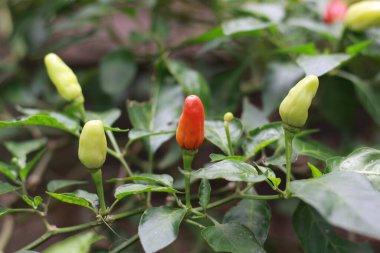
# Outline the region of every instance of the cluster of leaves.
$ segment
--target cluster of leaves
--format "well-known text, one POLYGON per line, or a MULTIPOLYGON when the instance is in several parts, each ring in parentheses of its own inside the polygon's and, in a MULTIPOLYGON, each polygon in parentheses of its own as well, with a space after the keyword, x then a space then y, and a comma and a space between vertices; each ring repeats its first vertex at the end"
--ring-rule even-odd
MULTIPOLYGON (((46 137, 23 142, 7 141, 4 146, 12 156, 10 162, 0 162, 0 172, 5 178, 0 183, 0 194, 17 192, 25 207, 0 207, 0 215, 24 212, 35 213, 45 222, 47 232, 23 249, 33 249, 53 236, 104 225, 105 229, 115 230, 114 221, 141 214, 136 234, 113 245, 109 252, 120 252, 139 239, 145 252, 156 252, 176 240, 182 223, 193 225, 212 249, 218 252, 263 252, 271 223, 271 211, 266 199, 296 198, 300 200, 293 217, 294 229, 305 252, 373 252, 369 244, 358 244, 340 237, 335 233, 334 226, 380 240, 379 219, 376 214, 380 207, 379 197, 380 183, 380 150, 372 148, 361 148, 346 156, 339 156, 335 151, 308 137, 314 130, 300 132, 293 141, 294 161, 300 156, 309 158, 312 178, 291 181, 288 194, 284 192, 282 182, 285 160, 284 132, 280 122, 269 122, 269 118, 278 107, 288 90, 305 74, 315 74, 321 77, 321 89, 317 98, 317 113, 348 137, 353 133, 356 108, 361 104, 375 124, 380 125, 379 87, 376 72, 380 42, 378 38, 379 29, 358 33, 347 32, 341 23, 326 25, 320 21, 325 1, 307 1, 302 5, 295 1, 215 1, 205 6, 216 16, 207 31, 170 48, 164 42, 168 35, 168 26, 176 16, 169 4, 177 1, 146 1, 139 4, 108 1, 101 3, 58 1, 24 1, 23 7, 15 1, 0 7, 13 13, 14 27, 9 40, 11 60, 0 61, 1 79, 5 80, 4 100, 25 106, 18 108, 20 118, 0 121, 0 130, 6 134, 18 132, 19 127, 41 126, 46 137), (61 49, 91 36, 101 27, 115 39, 114 30, 102 26, 104 17, 115 12, 133 16, 143 5, 152 12, 152 29, 147 32, 136 32, 130 37, 139 43, 156 43, 159 51, 148 63, 154 66, 154 76, 148 102, 127 101, 127 113, 132 127, 129 131, 112 126, 121 118, 122 110, 112 107, 125 98, 124 92, 129 91, 127 97, 145 97, 146 91, 137 89, 141 94, 133 94, 132 90, 136 90, 137 55, 116 37, 117 48, 108 53, 102 60, 98 69, 84 72, 79 75, 87 101, 102 112, 86 112, 89 119, 102 119, 110 144, 108 154, 120 162, 128 177, 107 180, 111 184, 117 184, 106 218, 98 216, 99 202, 97 195, 82 189, 86 181, 58 179, 50 181, 44 188, 47 194, 32 196, 28 188, 30 176, 37 164, 52 153, 51 129, 55 135, 69 134, 69 139, 75 142, 84 123, 73 105, 63 105, 49 86, 42 66, 36 71, 29 90, 21 84, 30 80, 30 73, 21 66, 21 60, 40 58, 49 51, 61 49), (184 96, 195 93, 201 97, 206 109, 205 138, 214 151, 205 165, 192 173, 192 185, 199 185, 198 194, 191 197, 200 205, 188 210, 182 205, 184 185, 182 171, 165 174, 157 172, 177 165, 181 153, 173 139, 184 96), (94 213, 94 221, 70 227, 57 228, 47 219, 53 199, 69 204, 86 207, 94 213), (199 46, 198 59, 201 65, 198 69, 171 57, 171 53, 192 46, 199 46), (241 117, 235 117, 229 127, 233 149, 229 147, 221 115, 228 111, 237 111, 242 100, 241 117), (220 222, 209 213, 212 209, 236 200, 241 200, 226 212, 220 222), (204 59, 215 53, 230 60, 203 71, 204 59), (79 25, 92 28, 52 43, 50 39, 79 25), (163 192, 170 196, 164 205, 152 207, 152 193, 163 192), (261 91, 263 104, 262 110, 251 104, 248 96, 261 91), (274 195, 258 195, 253 187, 268 184, 273 191, 274 195), (220 188, 210 187, 211 180, 222 180, 224 186, 220 188), (53 105, 59 109, 31 109, 39 104, 49 108, 53 105), (133 153, 140 143, 143 148, 137 153, 133 153), (62 193, 68 187, 78 190, 62 193), (119 132, 120 140, 115 139, 114 132, 119 132), (365 62, 368 69, 359 67, 365 62), (89 83, 98 85, 87 88, 89 83)), ((103 238, 94 232, 83 232, 50 247, 43 252, 67 252, 68 248, 81 252, 88 252, 91 244, 103 238)), ((184 14, 181 20, 192 18, 184 14)))

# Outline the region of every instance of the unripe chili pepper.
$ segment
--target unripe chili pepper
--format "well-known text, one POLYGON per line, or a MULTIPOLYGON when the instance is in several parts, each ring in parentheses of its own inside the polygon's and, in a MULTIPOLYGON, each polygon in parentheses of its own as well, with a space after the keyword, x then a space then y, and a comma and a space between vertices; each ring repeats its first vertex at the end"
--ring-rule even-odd
POLYGON ((184 104, 183 111, 180 117, 176 133, 176 139, 178 144, 183 148, 189 150, 197 150, 203 142, 204 138, 204 118, 205 120, 204 112, 204 108, 202 102, 198 96, 194 95, 189 95, 191 96, 186 97, 184 104))
POLYGON ((340 0, 330 0, 326 8, 323 19, 325 23, 330 24, 336 22, 343 21, 346 13, 347 11, 347 5, 344 1, 340 0))
POLYGON ((300 81, 290 90, 288 94, 282 102, 280 106, 279 111, 282 121, 287 125, 291 127, 298 128, 303 127, 308 117, 308 110, 315 95, 317 91, 319 85, 319 81, 317 76, 313 75, 309 75, 300 81))
POLYGON ((349 7, 345 17, 345 25, 350 29, 356 31, 363 31, 367 29, 375 26, 380 25, 380 1, 363 1, 353 4, 349 7))
POLYGON ((79 100, 83 102, 82 90, 77 78, 73 71, 64 63, 60 57, 53 53, 49 53, 49 54, 45 56, 44 60, 48 75, 60 94, 64 99, 68 101, 79 100))
POLYGON ((104 163, 106 158, 107 150, 107 142, 103 125, 102 121, 98 120, 91 120, 86 123, 83 128, 80 136, 79 143, 78 155, 80 160, 84 166, 90 170, 96 170, 100 168, 104 163))
POLYGON ((230 112, 228 112, 224 114, 224 121, 230 122, 234 119, 234 115, 230 112))

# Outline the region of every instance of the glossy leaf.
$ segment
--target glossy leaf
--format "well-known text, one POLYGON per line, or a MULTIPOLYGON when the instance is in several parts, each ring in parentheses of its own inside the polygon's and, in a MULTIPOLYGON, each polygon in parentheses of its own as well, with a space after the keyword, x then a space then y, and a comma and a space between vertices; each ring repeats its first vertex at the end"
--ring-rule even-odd
POLYGON ((317 178, 323 175, 323 173, 316 167, 311 163, 307 162, 309 163, 307 163, 312 173, 312 177, 315 178, 317 178))
POLYGON ((171 208, 164 206, 160 207, 156 207, 150 208, 145 211, 141 217, 138 232, 140 239, 142 245, 146 253, 151 253, 156 252, 172 243, 177 238, 180 225, 186 213, 186 209, 171 208))
POLYGON ((63 130, 72 134, 76 136, 79 132, 80 127, 78 123, 74 120, 63 114, 56 112, 46 112, 37 110, 29 109, 28 110, 24 109, 23 112, 27 112, 31 115, 21 117, 20 119, 13 121, 0 121, 0 128, 5 127, 27 126, 30 125, 46 126, 55 128, 63 130))
POLYGON ((303 68, 307 76, 308 75, 312 75, 321 76, 329 72, 339 66, 343 63, 347 61, 351 58, 351 55, 345 54, 332 54, 328 55, 317 55, 313 56, 305 55, 300 56, 297 60, 297 64, 302 68, 303 68))
POLYGON ((19 188, 8 183, 0 181, 0 195, 6 194, 7 193, 16 191, 19 188))
POLYGON ((130 195, 148 192, 164 192, 179 193, 178 191, 170 187, 162 187, 153 185, 137 184, 127 184, 117 187, 117 188, 115 192, 115 198, 120 199, 130 195))
POLYGON ((368 253, 373 252, 371 248, 368 244, 356 244, 350 241, 342 239, 335 234, 334 228, 327 223, 313 208, 301 202, 298 206, 293 216, 293 226, 305 252, 312 253, 368 253))
POLYGON ((302 155, 314 158, 323 161, 325 161, 330 158, 336 156, 336 151, 335 151, 321 143, 304 138, 295 138, 293 142, 293 144, 294 152, 298 155, 302 155))
POLYGON ((0 173, 1 173, 7 177, 12 180, 16 180, 17 178, 17 171, 15 167, 14 169, 14 166, 1 162, 0 163, 0 173))
POLYGON ((301 68, 296 65, 292 63, 280 63, 276 62, 269 65, 265 79, 263 85, 262 93, 263 103, 263 111, 266 115, 270 115, 273 111, 277 109, 282 101, 288 93, 291 87, 297 83, 303 76, 303 72, 301 68))
POLYGON ((176 80, 181 86, 186 96, 191 95, 196 95, 200 97, 205 107, 209 104, 209 99, 210 93, 208 85, 204 77, 200 73, 177 61, 173 60, 166 60, 165 62, 170 72, 176 80))
MULTIPOLYGON (((220 149, 226 154, 230 153, 229 152, 228 144, 223 121, 206 121, 205 124, 205 138, 209 141, 215 145, 220 149)), ((239 119, 235 119, 231 122, 230 123, 229 128, 230 132, 230 136, 233 147, 235 147, 243 133, 243 128, 242 124, 239 119)))
POLYGON ((224 216, 223 223, 237 223, 242 225, 250 229, 253 233, 255 237, 260 245, 264 245, 268 235, 270 226, 271 216, 271 212, 269 206, 266 201, 260 200, 256 200, 244 199, 238 203, 235 207, 231 208, 224 216))
POLYGON ((47 192, 47 194, 56 199, 63 202, 67 203, 81 206, 86 207, 90 209, 93 209, 90 207, 90 203, 87 200, 82 197, 80 197, 73 193, 59 193, 47 192))
POLYGON ((310 55, 314 55, 318 54, 318 51, 314 43, 305 43, 307 44, 302 44, 280 49, 276 50, 277 53, 284 54, 297 54, 310 55))
POLYGON ((230 181, 239 181, 250 182, 254 183, 264 181, 267 177, 263 175, 259 175, 256 169, 251 165, 247 163, 241 161, 235 160, 223 160, 218 162, 210 164, 207 166, 196 171, 192 173, 192 176, 199 178, 205 178, 210 180, 215 179, 224 179, 230 181))
POLYGON ((222 28, 224 35, 229 36, 254 35, 252 34, 254 34, 261 30, 269 28, 275 26, 275 25, 269 22, 264 22, 260 20, 251 17, 247 17, 245 18, 241 18, 229 20, 222 23, 222 28))
POLYGON ((327 170, 331 172, 332 171, 350 171, 359 173, 364 175, 370 180, 374 187, 380 190, 380 150, 375 149, 371 148, 361 148, 346 156, 348 157, 335 157, 327 160, 327 170))
POLYGON ((211 160, 211 162, 215 162, 225 160, 232 160, 245 161, 245 157, 241 156, 228 156, 220 154, 215 154, 213 153, 209 155, 209 156, 211 160))
MULTIPOLYGON (((160 146, 174 135, 178 119, 182 108, 183 100, 183 96, 180 87, 173 87, 165 86, 160 88, 153 102, 142 103, 132 102, 128 102, 128 113, 134 130, 140 130, 152 132, 166 132, 165 134, 155 135, 146 137, 146 141, 144 142, 148 150, 154 153, 160 146), (170 106, 166 103, 171 100, 170 106)), ((136 135, 133 139, 137 140, 136 135)))
POLYGON ((380 217, 376 214, 380 207, 380 202, 375 200, 380 199, 380 192, 374 189, 366 177, 354 172, 333 172, 317 178, 292 181, 289 186, 289 190, 293 193, 293 196, 299 198, 316 209, 330 224, 346 229, 350 231, 378 239, 380 238, 380 227, 376 224, 380 224, 380 217))
POLYGON ((7 214, 7 213, 11 210, 1 205, 0 206, 0 216, 7 214))
POLYGON ((119 96, 124 93, 129 85, 132 81, 135 76, 137 69, 136 64, 134 58, 132 54, 129 50, 125 49, 117 49, 112 51, 103 58, 100 65, 100 77, 102 90, 106 93, 111 96, 119 96))
POLYGON ((257 152, 271 144, 277 141, 282 138, 284 134, 281 122, 274 122, 255 129, 249 132, 249 136, 245 139, 242 146, 244 153, 246 157, 253 157, 257 152))
POLYGON ((335 26, 328 25, 318 21, 306 18, 291 18, 287 19, 287 25, 292 26, 299 27, 309 31, 314 35, 314 34, 318 34, 329 40, 333 41, 341 36, 343 29, 343 25, 341 24, 333 25, 335 26))
POLYGON ((148 183, 152 183, 165 186, 172 187, 173 185, 173 179, 170 175, 166 174, 157 174, 141 173, 143 174, 138 174, 133 176, 120 179, 120 178, 113 179, 109 180, 110 182, 127 181, 141 181, 141 183, 147 182, 148 183))
POLYGON ((28 162, 25 166, 25 167, 22 168, 19 173, 21 180, 25 181, 28 175, 35 166, 37 163, 41 158, 45 151, 46 150, 42 150, 36 154, 33 158, 33 159, 28 162))
POLYGON ((121 115, 121 110, 117 108, 114 108, 109 110, 101 112, 87 112, 87 117, 88 115, 89 120, 101 120, 103 123, 105 127, 110 127, 118 120, 121 115))
POLYGON ((246 131, 252 130, 256 128, 269 123, 268 119, 267 119, 265 114, 255 106, 250 103, 248 99, 249 98, 244 98, 243 103, 243 111, 241 116, 241 120, 243 124, 246 131))
POLYGON ((242 225, 234 223, 228 223, 226 224, 221 224, 205 228, 202 232, 202 236, 212 248, 214 250, 217 252, 245 253, 265 253, 264 249, 260 246, 256 239, 254 235, 249 229, 242 225))
POLYGON ((270 20, 270 21, 278 23, 279 22, 285 17, 285 12, 284 5, 280 3, 256 3, 248 2, 244 4, 243 4, 239 10, 247 13, 251 13, 255 15, 262 16, 270 20))
POLYGON ((59 190, 70 186, 86 184, 87 183, 86 181, 70 180, 53 180, 49 182, 47 186, 47 190, 50 192, 55 192, 59 190))
POLYGON ((32 140, 23 142, 5 142, 4 144, 8 151, 10 151, 15 158, 16 156, 18 165, 20 168, 24 168, 26 166, 27 156, 28 154, 37 150, 44 146, 46 143, 46 139, 34 139, 36 140, 32 140))
POLYGON ((378 98, 380 95, 380 91, 371 85, 371 83, 365 81, 350 73, 344 72, 342 72, 342 71, 338 73, 339 76, 346 79, 350 81, 354 84, 360 101, 369 114, 371 115, 373 120, 379 125, 380 125, 380 101, 378 98))
POLYGON ((208 180, 204 178, 202 178, 201 183, 200 182, 198 193, 200 207, 201 206, 205 211, 210 200, 211 190, 211 186, 208 180))
POLYGON ((29 206, 33 207, 33 209, 37 209, 38 207, 42 202, 43 201, 41 197, 40 196, 36 196, 32 199, 26 195, 23 195, 22 198, 29 206))
POLYGON ((90 252, 91 245, 97 241, 103 239, 103 236, 99 235, 92 231, 88 231, 86 232, 80 233, 58 242, 49 247, 45 249, 42 253, 77 253, 82 252, 80 253, 90 252))
POLYGON ((97 194, 86 192, 88 191, 80 190, 76 190, 76 191, 72 193, 76 196, 85 200, 89 203, 90 203, 93 208, 98 208, 99 206, 99 199, 97 195, 97 194))

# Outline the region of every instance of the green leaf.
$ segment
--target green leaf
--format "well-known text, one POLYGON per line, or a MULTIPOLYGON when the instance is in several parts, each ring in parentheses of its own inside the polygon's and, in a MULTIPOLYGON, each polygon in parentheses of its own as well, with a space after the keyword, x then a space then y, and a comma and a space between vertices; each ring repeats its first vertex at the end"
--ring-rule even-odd
POLYGON ((47 194, 56 199, 63 202, 67 203, 81 206, 86 207, 92 210, 94 210, 90 207, 90 203, 87 200, 82 197, 77 196, 75 193, 60 193, 46 192, 47 194))
POLYGON ((119 178, 108 180, 110 182, 129 181, 146 181, 149 183, 154 183, 160 185, 171 187, 173 186, 173 179, 170 175, 166 174, 155 174, 143 173, 141 174, 136 175, 129 177, 119 179, 121 178, 119 178))
POLYGON ((287 19, 287 25, 292 26, 299 27, 305 29, 309 31, 314 35, 316 33, 321 35, 327 39, 331 41, 333 41, 341 36, 343 29, 343 25, 341 24, 337 24, 333 26, 325 24, 321 22, 307 18, 291 18, 287 19))
POLYGON ((109 110, 101 112, 86 112, 89 119, 90 120, 101 120, 106 128, 108 128, 112 126, 119 118, 121 115, 121 110, 117 108, 114 108, 109 110))
POLYGON ((255 183, 264 181, 267 177, 263 175, 259 175, 255 168, 251 165, 247 163, 241 161, 235 160, 223 160, 218 162, 211 164, 192 173, 192 176, 199 178, 205 178, 210 180, 215 179, 220 179, 218 178, 224 179, 230 181, 241 181, 255 183))
POLYGON ((380 199, 380 192, 374 189, 365 176, 352 172, 333 172, 317 178, 292 181, 289 185, 289 189, 295 197, 299 198, 313 207, 331 224, 353 232, 361 234, 378 239, 380 238, 380 218, 377 214, 380 209, 380 202, 376 200, 380 199))
POLYGON ((8 183, 0 181, 0 195, 6 194, 7 193, 16 191, 19 188, 8 183))
POLYGON ((285 16, 285 9, 283 4, 271 3, 254 3, 248 2, 244 4, 239 9, 239 11, 264 17, 272 21, 273 22, 278 23, 282 21, 285 16))
POLYGON ((171 60, 166 60, 165 62, 167 67, 169 71, 181 86, 183 90, 186 95, 198 95, 201 99, 205 107, 207 107, 209 103, 209 99, 210 93, 208 85, 204 77, 198 72, 188 67, 182 63, 177 61, 171 60))
POLYGON ((130 195, 143 193, 148 192, 161 192, 180 193, 178 191, 170 187, 162 187, 153 185, 137 184, 126 184, 118 187, 117 188, 115 192, 115 198, 120 199, 130 195))
POLYGON ((271 212, 268 204, 264 201, 260 200, 255 200, 245 199, 237 203, 239 204, 232 208, 224 215, 223 223, 237 223, 243 225, 251 230, 260 245, 264 245, 268 235, 270 226, 271 216, 271 212))
POLYGON ((248 131, 269 123, 268 119, 267 119, 265 114, 255 106, 250 103, 248 98, 244 98, 243 101, 243 111, 241 116, 241 120, 244 126, 244 129, 248 131))
POLYGON ((70 180, 53 180, 49 182, 47 186, 47 190, 50 192, 55 192, 66 187, 77 185, 80 185, 88 183, 86 181, 70 180))
POLYGON ((38 139, 22 142, 5 142, 4 144, 8 151, 12 153, 13 156, 17 158, 17 163, 20 168, 24 168, 26 165, 27 156, 28 154, 37 150, 46 145, 47 140, 43 138, 44 139, 38 139))
POLYGON ((129 138, 128 145, 132 144, 135 141, 148 137, 159 135, 166 135, 171 134, 171 135, 175 134, 176 131, 174 129, 172 130, 156 131, 140 130, 136 130, 132 129, 131 131, 130 129, 128 136, 129 138))
MULTIPOLYGON (((0 216, 7 214, 7 213, 11 210, 1 205, 0 206, 0 216)), ((0 188, 1 190, 1 186, 0 184, 0 188)))
POLYGON ((6 176, 10 179, 12 180, 16 180, 17 178, 17 173, 18 175, 16 168, 14 168, 14 166, 1 162, 0 163, 0 173, 4 174, 6 176))
POLYGON ((37 209, 40 204, 41 204, 43 200, 40 196, 36 196, 32 199, 26 195, 23 195, 22 198, 29 206, 33 207, 33 209, 37 209))
POLYGON ((178 233, 180 225, 186 213, 186 209, 171 208, 164 206, 160 207, 156 207, 150 208, 145 211, 141 217, 138 232, 140 239, 140 241, 146 253, 152 253, 157 251, 167 246, 176 240, 178 233))
POLYGON ((371 248, 368 244, 356 244, 350 241, 342 239, 336 235, 334 228, 327 223, 314 209, 304 203, 300 203, 297 208, 293 216, 293 226, 305 252, 312 253, 368 253, 373 252, 371 248))
POLYGON ((43 149, 34 156, 32 160, 27 163, 20 171, 19 174, 22 181, 25 181, 28 175, 34 167, 36 164, 41 158, 45 151, 45 149, 43 149))
POLYGON ((244 154, 247 158, 252 157, 260 150, 277 141, 281 138, 283 138, 284 132, 283 133, 282 123, 278 122, 274 122, 255 129, 249 132, 249 136, 245 139, 242 146, 244 154))
POLYGON ((52 112, 42 111, 31 109, 23 109, 22 112, 28 114, 28 116, 21 117, 20 119, 13 121, 0 121, 0 128, 4 127, 8 127, 25 126, 32 125, 47 126, 63 130, 70 133, 74 135, 78 135, 80 127, 79 123, 65 115, 56 112, 52 112))
POLYGON ((380 190, 380 150, 375 149, 371 148, 360 148, 345 157, 335 157, 327 160, 327 171, 349 171, 359 173, 364 175, 370 180, 372 184, 376 189, 380 190))
POLYGON ((208 180, 204 178, 202 178, 201 183, 200 183, 198 192, 199 202, 200 206, 205 210, 207 209, 207 206, 210 200, 211 190, 211 186, 208 180))
MULTIPOLYGON (((228 144, 223 121, 205 121, 205 138, 209 141, 215 145, 220 149, 226 154, 229 154, 229 151, 228 144)), ((233 119, 235 120, 231 121, 229 126, 231 142, 232 142, 233 148, 236 148, 236 146, 243 132, 243 128, 242 123, 237 119, 233 119)))
POLYGON ((348 54, 355 55, 360 53, 369 47, 373 42, 373 40, 364 40, 366 41, 361 41, 352 45, 348 46, 346 49, 346 53, 348 54))
POLYGON ((245 161, 245 157, 241 156, 227 156, 219 154, 215 154, 213 153, 209 155, 209 156, 211 160, 211 162, 215 162, 225 160, 232 160, 245 161))
POLYGON ((124 49, 117 49, 112 51, 103 58, 100 64, 100 75, 101 87, 104 92, 111 96, 116 96, 118 97, 122 94, 124 94, 127 88, 133 80, 136 74, 137 69, 136 64, 134 58, 132 54, 129 50, 122 48, 124 49))
POLYGON ((336 156, 336 152, 327 146, 324 145, 320 143, 309 139, 303 138, 295 138, 293 142, 293 146, 294 152, 298 155, 302 155, 314 158, 323 161, 325 161, 330 158, 336 156))
POLYGON ((97 195, 97 194, 86 192, 88 191, 81 190, 79 189, 72 193, 76 196, 82 198, 88 202, 90 203, 93 208, 98 208, 99 206, 99 199, 97 195))
POLYGON ((314 55, 318 54, 318 50, 316 48, 314 43, 305 43, 307 44, 302 44, 289 47, 285 48, 282 48, 275 51, 276 53, 285 54, 297 54, 310 55, 314 55))
POLYGON ((201 34, 189 39, 182 43, 185 45, 192 44, 196 44, 208 42, 219 38, 224 37, 224 35, 221 27, 218 26, 218 27, 213 28, 201 34))
POLYGON ((52 245, 45 249, 42 253, 79 253, 90 252, 90 248, 92 244, 104 238, 104 237, 99 235, 92 231, 87 231, 70 237, 52 245))
POLYGON ((374 87, 371 83, 365 81, 350 73, 339 71, 337 75, 350 81, 353 83, 356 89, 359 99, 364 107, 367 111, 372 117, 375 122, 379 125, 380 125, 380 100, 378 99, 380 95, 380 91, 374 87))
POLYGON ((302 55, 297 59, 297 63, 300 67, 304 69, 305 73, 308 75, 312 75, 321 76, 329 72, 339 66, 343 63, 349 60, 352 56, 347 54, 331 54, 329 55, 312 55, 314 56, 306 55, 302 55))
POLYGON ((221 24, 224 35, 229 36, 254 35, 259 31, 275 26, 275 24, 268 22, 264 22, 258 19, 256 19, 251 17, 247 17, 245 18, 241 18, 225 21, 221 24))
POLYGON ((221 224, 205 228, 202 232, 203 237, 212 248, 214 250, 217 252, 245 253, 253 253, 251 252, 260 253, 265 253, 264 249, 260 246, 256 239, 254 235, 249 229, 242 225, 234 223, 229 224, 221 224))
POLYGON ((323 174, 317 167, 312 164, 312 163, 309 162, 307 163, 312 173, 312 177, 315 178, 317 178, 323 175, 323 174))
POLYGON ((277 110, 280 104, 285 97, 288 93, 291 87, 297 83, 303 76, 303 72, 301 68, 296 65, 292 63, 282 63, 276 62, 269 65, 265 79, 263 85, 262 93, 263 103, 263 111, 266 115, 270 115, 275 109, 277 110))
POLYGON ((152 102, 143 103, 131 102, 128 103, 128 111, 129 117, 133 126, 134 130, 154 131, 156 132, 171 131, 165 134, 146 137, 146 141, 144 143, 149 151, 153 153, 157 151, 160 146, 174 135, 176 127, 176 124, 181 112, 183 101, 183 97, 180 86, 164 86, 159 88, 152 102), (169 106, 166 101, 171 101, 169 106))

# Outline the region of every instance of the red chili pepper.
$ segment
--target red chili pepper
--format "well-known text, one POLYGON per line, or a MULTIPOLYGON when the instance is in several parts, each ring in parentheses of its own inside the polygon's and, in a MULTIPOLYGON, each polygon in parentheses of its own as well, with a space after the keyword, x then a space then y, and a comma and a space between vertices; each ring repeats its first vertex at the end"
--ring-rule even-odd
POLYGON ((344 1, 340 0, 330 0, 327 6, 323 19, 325 23, 329 24, 340 21, 343 21, 346 13, 347 11, 347 5, 344 1))
POLYGON ((191 95, 186 97, 184 104, 183 111, 180 117, 176 133, 176 139, 178 144, 183 148, 189 150, 197 150, 203 142, 204 138, 204 108, 202 102, 198 96, 194 95, 191 95))

